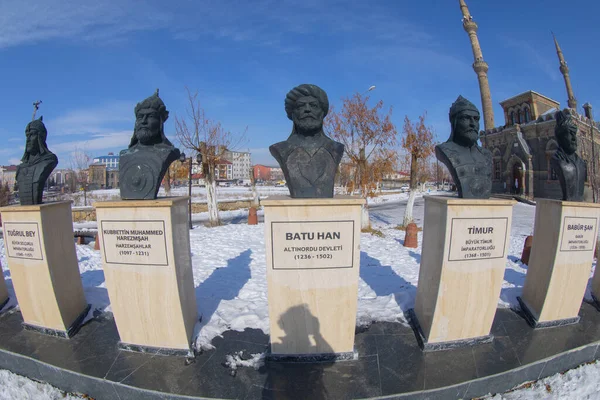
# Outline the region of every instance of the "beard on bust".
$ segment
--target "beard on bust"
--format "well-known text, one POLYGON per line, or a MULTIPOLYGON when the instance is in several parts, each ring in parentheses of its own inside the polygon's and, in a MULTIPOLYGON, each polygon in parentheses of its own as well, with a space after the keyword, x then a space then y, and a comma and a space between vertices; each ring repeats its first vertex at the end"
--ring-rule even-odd
POLYGON ((299 119, 295 122, 297 129, 298 133, 307 136, 312 136, 317 133, 321 130, 323 125, 323 121, 315 118, 309 117, 304 117, 306 118, 299 119))
POLYGON ((140 143, 145 145, 154 144, 159 136, 159 134, 153 132, 149 129, 144 127, 140 127, 136 129, 135 134, 139 142, 140 143))

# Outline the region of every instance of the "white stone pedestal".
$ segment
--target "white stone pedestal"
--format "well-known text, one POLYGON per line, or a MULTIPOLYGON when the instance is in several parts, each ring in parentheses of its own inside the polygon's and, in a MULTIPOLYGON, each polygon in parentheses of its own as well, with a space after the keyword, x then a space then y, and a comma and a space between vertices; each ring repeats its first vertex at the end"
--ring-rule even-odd
POLYGON ((188 196, 152 200, 140 200, 101 202, 95 203, 106 285, 111 303, 112 310, 121 340, 120 347, 128 350, 185 355, 191 355, 191 341, 195 324, 198 320, 191 261, 188 215, 188 196))
POLYGON ((71 202, 64 201, 37 205, 1 207, 6 256, 16 297, 24 320, 23 327, 44 333, 68 338, 75 334, 90 308, 85 299, 80 275, 74 241, 71 202))
POLYGON ((512 220, 513 200, 487 199, 465 199, 435 196, 425 196, 425 215, 421 261, 415 308, 409 311, 409 319, 424 350, 439 350, 474 343, 491 341, 490 331, 495 314, 504 274, 512 220))
POLYGON ((536 199, 535 225, 530 260, 522 296, 519 300, 530 324, 534 327, 544 327, 562 325, 579 322, 578 314, 585 292, 591 269, 596 241, 600 211, 600 204, 543 199, 536 199))
POLYGON ((348 196, 323 199, 295 199, 285 196, 273 196, 260 202, 264 207, 268 294, 270 325, 271 359, 306 360, 345 359, 354 357, 354 347, 360 254, 361 207, 366 202, 362 199, 348 196))

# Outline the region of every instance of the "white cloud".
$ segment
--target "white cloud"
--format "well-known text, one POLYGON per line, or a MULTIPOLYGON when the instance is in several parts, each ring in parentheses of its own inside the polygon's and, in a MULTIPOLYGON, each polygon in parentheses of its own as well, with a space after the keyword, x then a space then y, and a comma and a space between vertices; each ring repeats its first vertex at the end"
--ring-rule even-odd
POLYGON ((119 38, 131 32, 151 29, 155 29, 167 23, 168 17, 157 9, 148 4, 143 4, 137 1, 112 1, 92 2, 72 0, 54 0, 50 2, 43 0, 26 1, 4 1, 0 6, 0 48, 58 38, 63 38, 105 41, 119 38))
POLYGON ((54 144, 49 144, 50 150, 58 154, 59 153, 65 153, 82 150, 86 152, 97 153, 98 150, 104 150, 118 148, 124 149, 128 146, 133 132, 128 130, 102 134, 92 135, 90 139, 75 141, 71 141, 54 144))
POLYGON ((7 165, 19 165, 21 163, 20 159, 16 158, 10 158, 8 161, 9 164, 7 165))
POLYGON ((502 42, 508 47, 517 51, 522 61, 520 65, 530 65, 536 67, 548 76, 551 80, 555 82, 560 80, 559 65, 557 57, 551 57, 552 52, 547 51, 550 44, 554 47, 550 37, 547 41, 546 48, 543 49, 543 53, 541 52, 535 47, 529 41, 501 35, 502 42))
POLYGON ((347 35, 351 33, 368 41, 375 39, 402 44, 417 45, 431 40, 431 36, 420 26, 407 19, 403 20, 375 2, 361 2, 305 0, 301 2, 289 0, 266 0, 258 1, 226 0, 219 2, 179 0, 176 7, 165 7, 165 3, 159 0, 111 0, 91 2, 72 0, 31 0, 27 1, 5 1, 0 4, 0 48, 57 39, 91 42, 95 44, 102 44, 125 40, 136 32, 163 30, 178 40, 196 40, 207 37, 273 48, 283 53, 291 52, 293 39, 305 35, 314 36, 314 26, 318 26, 323 35, 332 34, 347 35))
POLYGON ((83 109, 72 110, 61 116, 44 122, 50 132, 52 132, 52 136, 57 136, 77 134, 94 134, 109 133, 113 130, 112 126, 122 126, 128 124, 132 125, 132 130, 134 121, 133 111, 135 102, 113 102, 95 107, 83 109))

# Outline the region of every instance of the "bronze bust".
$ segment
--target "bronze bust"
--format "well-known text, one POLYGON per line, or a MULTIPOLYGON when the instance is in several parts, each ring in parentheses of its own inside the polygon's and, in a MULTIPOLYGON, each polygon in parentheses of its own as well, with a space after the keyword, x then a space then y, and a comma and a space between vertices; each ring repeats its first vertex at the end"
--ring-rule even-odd
POLYGON ((166 137, 164 133, 164 123, 168 118, 169 114, 163 101, 158 97, 158 88, 154 94, 136 105, 135 110, 136 120, 134 130, 128 149, 121 151, 119 161, 119 176, 121 199, 155 199, 157 195, 162 180, 169 165, 180 157, 180 152, 166 137))
POLYGON ((572 116, 567 110, 556 112, 555 117, 556 121, 555 130, 555 136, 559 147, 550 160, 551 168, 557 173, 562 191, 564 201, 583 201, 584 189, 587 172, 586 164, 577 154, 577 137, 578 127, 574 121, 572 116))
POLYGON ((48 178, 58 163, 58 158, 48 148, 46 144, 47 132, 45 125, 43 123, 43 116, 38 119, 31 121, 27 126, 25 131, 26 137, 26 148, 20 164, 17 168, 16 175, 20 205, 27 205, 42 204, 43 189, 48 178))
POLYGON ((344 151, 344 145, 327 137, 323 130, 323 121, 329 110, 329 105, 327 94, 319 86, 308 84, 302 84, 292 89, 287 95, 285 101, 285 108, 288 118, 293 121, 293 129, 287 140, 270 146, 269 150, 282 168, 292 198, 332 198, 334 193, 334 178, 344 151))
POLYGON ((489 150, 478 146, 479 125, 480 114, 475 105, 460 95, 450 108, 449 117, 451 125, 451 133, 448 141, 435 147, 436 156, 448 169, 457 187, 459 198, 471 198, 486 199, 490 197, 492 181, 492 156, 489 150))

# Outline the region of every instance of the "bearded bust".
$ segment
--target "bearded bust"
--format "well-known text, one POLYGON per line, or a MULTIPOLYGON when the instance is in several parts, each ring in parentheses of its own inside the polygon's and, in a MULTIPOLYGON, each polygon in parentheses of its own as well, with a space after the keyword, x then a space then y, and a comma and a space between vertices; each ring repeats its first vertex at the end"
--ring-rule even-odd
POLYGON ((480 123, 480 113, 473 103, 460 95, 452 105, 449 112, 449 118, 451 125, 451 133, 449 138, 446 142, 436 146, 435 151, 437 159, 446 165, 457 187, 459 198, 467 198, 486 199, 490 197, 492 181, 492 156, 489 150, 477 145, 480 123))
POLYGON ((20 203, 22 205, 27 205, 42 204, 43 189, 49 176, 58 163, 58 159, 55 154, 50 151, 46 144, 47 134, 47 130, 43 122, 43 116, 38 119, 31 121, 27 126, 25 131, 26 139, 26 146, 24 154, 21 160, 21 164, 17 167, 16 178, 20 203))
POLYGON ((578 144, 577 139, 578 127, 574 121, 570 112, 564 110, 555 113, 555 136, 559 147, 550 160, 551 168, 557 173, 563 196, 563 200, 568 201, 578 201, 580 202, 584 200, 584 190, 587 173, 586 163, 576 153, 578 144))
POLYGON ((155 199, 166 171, 172 162, 180 158, 180 152, 166 137, 164 133, 164 123, 168 118, 169 114, 164 103, 159 97, 158 88, 154 94, 136 105, 135 110, 136 119, 132 138, 128 149, 120 151, 119 166, 119 185, 122 199, 155 199))
POLYGON ((323 130, 323 121, 329 110, 329 104, 327 94, 319 86, 308 84, 302 84, 292 89, 287 95, 285 101, 285 110, 288 118, 294 122, 291 134, 286 141, 280 142, 269 147, 270 152, 277 161, 282 169, 292 198, 332 198, 334 193, 334 180, 336 172, 344 151, 344 145, 327 137, 323 130))

